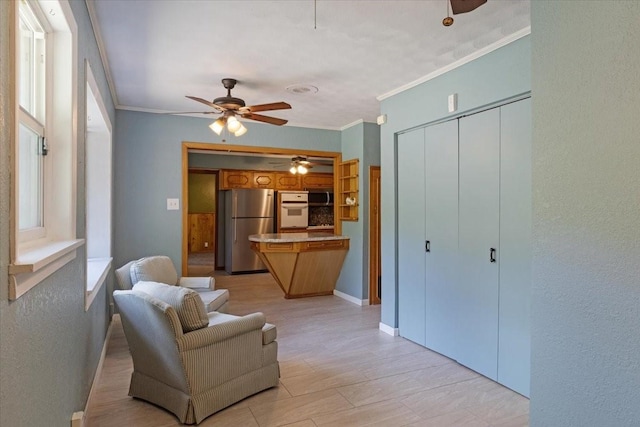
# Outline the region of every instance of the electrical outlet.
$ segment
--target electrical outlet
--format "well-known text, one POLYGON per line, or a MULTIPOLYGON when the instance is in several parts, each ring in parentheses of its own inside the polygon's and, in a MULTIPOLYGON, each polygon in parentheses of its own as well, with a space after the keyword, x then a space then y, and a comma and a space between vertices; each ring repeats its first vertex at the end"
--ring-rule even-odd
POLYGON ((168 198, 167 201, 167 210, 179 210, 179 199, 175 198, 168 198))
POLYGON ((204 242, 204 247, 207 248, 209 247, 209 243, 208 242, 204 242))

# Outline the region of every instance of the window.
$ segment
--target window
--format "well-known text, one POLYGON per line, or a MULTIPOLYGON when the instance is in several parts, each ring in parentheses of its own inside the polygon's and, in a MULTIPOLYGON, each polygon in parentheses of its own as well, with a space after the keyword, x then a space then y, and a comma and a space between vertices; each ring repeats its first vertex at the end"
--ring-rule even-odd
POLYGON ((44 29, 28 2, 21 1, 19 7, 19 19, 18 56, 19 104, 18 115, 19 121, 18 144, 18 198, 19 208, 18 225, 20 241, 27 241, 42 237, 46 234, 43 225, 43 204, 44 164, 43 157, 46 153, 44 146, 45 124, 45 80, 46 46, 44 29))
POLYGON ((77 27, 67 0, 20 0, 12 3, 15 62, 14 98, 16 102, 16 120, 13 134, 12 201, 10 259, 10 299, 18 298, 49 275, 76 257, 76 249, 84 243, 76 238, 76 149, 75 116, 77 84, 77 27))
POLYGON ((100 288, 104 283, 111 266, 112 213, 111 209, 112 189, 112 127, 89 63, 86 61, 86 115, 85 119, 86 139, 85 147, 86 193, 86 235, 87 271, 85 309, 88 309, 100 288))

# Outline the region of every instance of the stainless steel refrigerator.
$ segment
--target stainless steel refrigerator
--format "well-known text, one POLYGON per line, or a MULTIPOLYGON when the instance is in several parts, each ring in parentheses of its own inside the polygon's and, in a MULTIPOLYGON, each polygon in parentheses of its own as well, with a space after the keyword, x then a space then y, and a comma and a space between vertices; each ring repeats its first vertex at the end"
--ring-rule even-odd
POLYGON ((262 263, 258 257, 250 248, 249 235, 270 233, 274 233, 274 191, 265 189, 240 189, 238 190, 228 190, 225 195, 225 269, 229 274, 241 272, 262 271, 266 270, 266 266, 262 263))

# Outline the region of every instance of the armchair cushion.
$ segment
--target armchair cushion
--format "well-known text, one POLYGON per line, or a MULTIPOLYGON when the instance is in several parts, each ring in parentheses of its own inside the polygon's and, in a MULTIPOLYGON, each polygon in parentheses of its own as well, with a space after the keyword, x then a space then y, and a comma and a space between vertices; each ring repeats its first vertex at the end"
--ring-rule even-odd
POLYGON ((130 261, 130 262, 119 268, 115 270, 116 281, 119 289, 122 290, 131 290, 133 285, 131 280, 130 267, 137 261, 130 261))
POLYGON ((181 324, 184 333, 200 329, 208 326, 209 320, 205 306, 199 294, 193 290, 184 287, 172 286, 162 283, 147 281, 140 281, 133 286, 133 290, 143 292, 172 306, 176 312, 181 324))
POLYGON ((178 282, 178 276, 172 261, 168 256, 151 256, 134 261, 130 268, 130 274, 132 283, 136 283, 140 281, 147 281, 164 283, 171 285, 176 285, 178 282))
POLYGON ((181 286, 194 289, 203 289, 212 290, 215 286, 215 282, 213 277, 182 277, 178 279, 178 285, 181 286))

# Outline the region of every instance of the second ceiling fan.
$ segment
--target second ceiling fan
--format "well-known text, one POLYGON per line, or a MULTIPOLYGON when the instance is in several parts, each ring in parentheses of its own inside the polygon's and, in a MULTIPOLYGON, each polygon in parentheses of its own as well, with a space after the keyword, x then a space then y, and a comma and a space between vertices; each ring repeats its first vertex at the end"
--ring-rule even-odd
POLYGON ((246 106, 245 100, 231 96, 231 91, 238 82, 232 78, 225 78, 221 80, 223 85, 227 90, 227 95, 222 97, 215 98, 212 102, 202 98, 188 95, 186 97, 213 108, 213 111, 205 111, 199 113, 206 114, 221 114, 221 117, 209 126, 216 134, 220 135, 226 124, 228 130, 236 136, 242 136, 247 130, 239 121, 236 116, 243 118, 280 126, 286 124, 287 120, 255 113, 260 112, 278 110, 291 109, 291 105, 285 102, 277 102, 250 106, 246 106))

